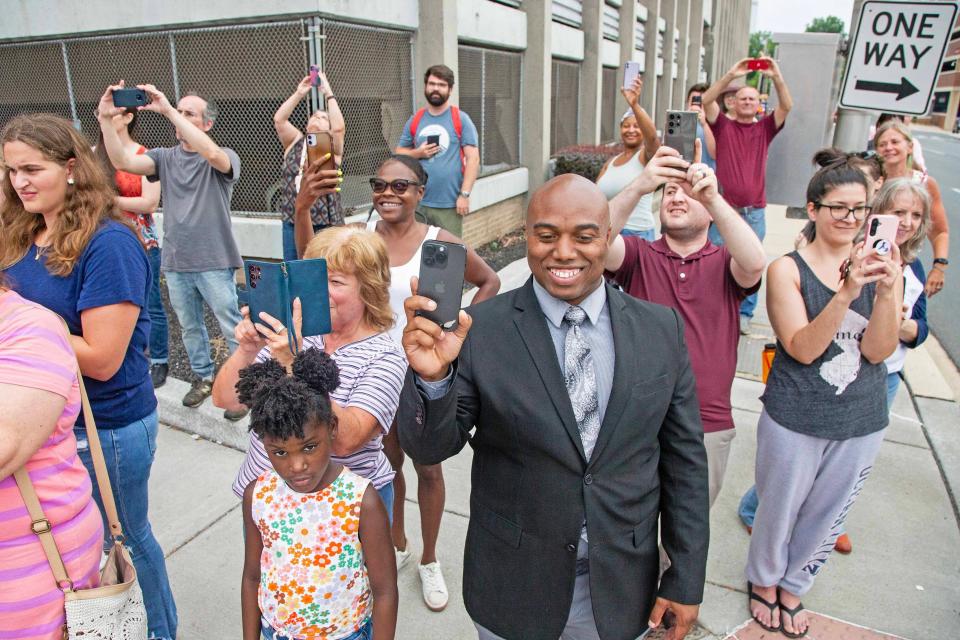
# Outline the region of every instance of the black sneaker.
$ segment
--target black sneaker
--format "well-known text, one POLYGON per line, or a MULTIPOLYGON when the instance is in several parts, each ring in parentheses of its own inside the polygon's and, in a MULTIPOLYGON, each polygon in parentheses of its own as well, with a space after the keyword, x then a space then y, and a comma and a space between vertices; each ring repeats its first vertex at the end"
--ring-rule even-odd
POLYGON ((156 389, 161 387, 165 384, 168 373, 168 363, 155 363, 150 366, 150 375, 153 386, 156 389))
POLYGON ((190 391, 183 397, 182 405, 193 408, 200 406, 206 398, 210 396, 212 392, 212 380, 207 380, 196 378, 191 385, 190 391))
POLYGON ((235 422, 243 419, 249 413, 249 409, 245 407, 240 408, 242 409, 232 410, 229 409, 224 411, 223 415, 225 419, 235 422))

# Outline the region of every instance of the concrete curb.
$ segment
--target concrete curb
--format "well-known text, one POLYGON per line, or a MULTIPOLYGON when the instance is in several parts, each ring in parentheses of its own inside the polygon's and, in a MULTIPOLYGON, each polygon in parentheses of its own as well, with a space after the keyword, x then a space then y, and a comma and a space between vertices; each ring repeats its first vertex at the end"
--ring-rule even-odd
POLYGON ((187 408, 182 403, 182 398, 190 390, 190 384, 169 376, 166 383, 156 391, 158 402, 158 414, 160 422, 219 444, 243 451, 247 450, 249 439, 248 435, 249 415, 238 422, 227 421, 223 416, 223 411, 214 406, 209 398, 197 408, 187 408))

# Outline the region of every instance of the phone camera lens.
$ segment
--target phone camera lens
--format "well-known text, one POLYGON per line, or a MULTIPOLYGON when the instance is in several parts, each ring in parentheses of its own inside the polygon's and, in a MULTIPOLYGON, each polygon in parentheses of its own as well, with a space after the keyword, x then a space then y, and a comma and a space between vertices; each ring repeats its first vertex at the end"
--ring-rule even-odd
POLYGON ((879 220, 875 219, 874 219, 871 224, 870 234, 874 234, 877 232, 879 225, 879 220))
POLYGON ((668 127, 668 133, 672 135, 676 132, 675 131, 671 126, 669 129, 668 127))
POLYGON ((442 266, 446 264, 447 262, 447 257, 445 253, 438 253, 436 256, 436 261, 438 265, 442 266))
POLYGON ((435 262, 434 258, 429 256, 425 256, 423 261, 425 266, 431 267, 434 266, 435 262))

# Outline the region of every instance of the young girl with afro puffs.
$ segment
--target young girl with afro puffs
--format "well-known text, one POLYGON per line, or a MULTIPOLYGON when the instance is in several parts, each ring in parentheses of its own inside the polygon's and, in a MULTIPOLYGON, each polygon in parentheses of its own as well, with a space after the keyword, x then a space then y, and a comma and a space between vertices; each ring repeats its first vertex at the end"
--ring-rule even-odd
POLYGON ((276 360, 254 363, 241 371, 237 387, 240 400, 252 409, 250 429, 262 440, 272 466, 244 490, 245 559, 241 591, 243 640, 257 640, 261 635, 267 640, 393 640, 395 632, 398 596, 395 560, 385 506, 368 480, 329 460, 337 423, 328 395, 340 382, 336 363, 324 352, 312 347, 296 355, 290 376, 276 360))

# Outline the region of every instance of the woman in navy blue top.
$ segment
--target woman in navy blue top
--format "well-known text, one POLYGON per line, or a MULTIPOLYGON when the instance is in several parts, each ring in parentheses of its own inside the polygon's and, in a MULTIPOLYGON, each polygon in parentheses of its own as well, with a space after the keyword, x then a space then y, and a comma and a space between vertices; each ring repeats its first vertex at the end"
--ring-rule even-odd
MULTIPOLYGON (((156 399, 149 376, 149 364, 145 354, 151 324, 145 307, 150 284, 150 269, 146 252, 134 232, 124 223, 114 205, 114 192, 86 140, 64 119, 47 113, 16 117, 5 126, 0 136, 8 172, 2 182, 4 202, 0 209, 0 268, 19 294, 58 313, 66 321, 95 416, 125 536, 133 556, 147 608, 150 638, 176 638, 177 617, 163 555, 148 522, 147 484, 156 448, 157 427, 156 399)), ((79 454, 90 473, 95 498, 100 501, 81 414, 75 428, 79 454)))

